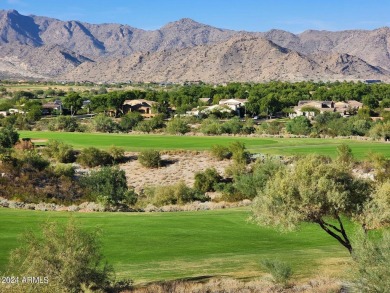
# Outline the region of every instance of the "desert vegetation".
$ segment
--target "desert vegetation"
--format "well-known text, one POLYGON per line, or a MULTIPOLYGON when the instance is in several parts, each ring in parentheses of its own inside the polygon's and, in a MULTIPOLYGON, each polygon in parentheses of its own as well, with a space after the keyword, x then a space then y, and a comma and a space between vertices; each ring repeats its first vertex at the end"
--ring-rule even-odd
POLYGON ((270 83, 262 85, 232 84, 210 88, 206 85, 171 88, 164 92, 157 88, 152 90, 69 92, 12 93, 3 106, 10 106, 14 101, 22 112, 1 118, 0 141, 0 204, 5 207, 16 207, 21 209, 1 209, 2 227, 7 232, 0 243, 10 255, 0 258, 0 271, 15 274, 42 273, 42 263, 58 263, 58 272, 48 266, 52 282, 45 290, 63 289, 73 293, 82 290, 112 290, 127 289, 136 293, 186 288, 211 289, 217 283, 231 282, 231 287, 251 289, 266 288, 271 292, 300 290, 303 279, 316 278, 314 271, 330 267, 329 279, 339 276, 331 285, 324 281, 321 286, 310 285, 313 293, 330 287, 337 292, 347 286, 363 292, 386 292, 389 288, 387 264, 389 260, 388 251, 390 149, 388 143, 387 97, 378 95, 387 91, 386 86, 345 83, 308 83, 290 84, 270 83), (281 88, 282 84, 292 92, 302 93, 310 89, 311 97, 340 99, 339 93, 347 94, 357 89, 364 106, 348 119, 335 113, 319 113, 312 119, 302 116, 292 119, 281 118, 296 99, 281 88), (242 118, 228 112, 215 112, 199 117, 179 117, 190 107, 204 106, 199 100, 206 91, 216 104, 220 99, 241 94, 249 99, 242 118), (42 212, 27 209, 60 210, 66 206, 68 211, 106 211, 105 215, 94 213, 89 217, 82 213, 75 214, 90 232, 95 225, 102 224, 105 235, 100 245, 95 232, 87 233, 79 226, 55 226, 63 221, 63 212, 50 213, 55 220, 43 228, 37 228, 44 218, 42 212), (21 247, 15 250, 14 242, 26 220, 14 231, 7 226, 12 217, 36 218, 27 227, 44 231, 40 234, 30 233, 21 247), (155 116, 146 118, 136 112, 124 113, 123 100, 128 99, 152 99, 155 116), (39 102, 48 99, 49 94, 61 99, 68 112, 45 114, 39 112, 39 102), (178 279, 199 276, 199 266, 206 275, 216 276, 201 283, 178 279), (219 278, 225 274, 235 277, 249 277, 250 283, 219 278), (77 257, 78 263, 66 254, 67 261, 60 256, 62 249, 77 257), (166 214, 148 212, 180 210, 198 211, 166 214), (113 263, 111 267, 101 262, 103 255, 113 263), (345 138, 350 136, 366 137, 363 141, 345 138), (121 279, 114 279, 111 268, 116 270, 121 279), (281 91, 280 99, 270 94, 277 90, 281 91), (86 97, 91 101, 85 110, 83 101, 86 97), (143 281, 163 281, 151 284, 139 284, 143 281), (39 258, 29 252, 42 254, 47 258, 39 258), (64 237, 69 237, 76 240, 69 244, 64 237), (129 252, 123 254, 123 245, 127 245, 129 252), (35 259, 26 265, 22 259, 35 259), (253 115, 268 119, 260 122, 253 115), (351 274, 341 273, 350 268, 351 274), (239 208, 222 210, 234 206, 239 208))

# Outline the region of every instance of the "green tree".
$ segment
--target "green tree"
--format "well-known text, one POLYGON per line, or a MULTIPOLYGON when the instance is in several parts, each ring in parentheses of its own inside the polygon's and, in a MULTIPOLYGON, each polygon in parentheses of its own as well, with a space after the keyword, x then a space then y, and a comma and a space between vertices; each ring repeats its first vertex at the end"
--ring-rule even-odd
POLYGON ((304 221, 316 223, 327 233, 333 237, 352 253, 352 246, 342 221, 342 215, 353 217, 362 213, 362 207, 369 198, 370 190, 370 185, 365 181, 355 178, 349 169, 339 167, 328 158, 316 155, 311 155, 296 161, 294 168, 284 168, 277 172, 255 199, 252 210, 254 220, 261 225, 268 225, 276 227, 282 230, 292 230, 300 223, 304 221), (330 223, 329 218, 334 218, 337 224, 330 223))
POLYGON ((83 105, 83 100, 84 100, 78 93, 74 92, 69 92, 65 97, 63 103, 64 101, 64 106, 70 110, 72 116, 78 113, 76 112, 79 111, 83 105))
POLYGON ((293 119, 286 124, 286 130, 290 133, 298 135, 308 135, 311 131, 311 126, 312 126, 310 122, 307 118, 303 116, 300 116, 293 119))
POLYGON ((93 171, 87 176, 82 179, 82 183, 91 193, 98 201, 102 203, 106 206, 115 206, 123 204, 129 205, 133 205, 138 200, 133 190, 128 190, 127 182, 124 170, 121 170, 117 167, 103 167, 99 170, 93 171))
POLYGON ((4 148, 12 148, 19 139, 19 135, 14 129, 12 126, 4 126, 0 131, 0 146, 4 148))
POLYGON ((43 276, 47 277, 47 284, 26 284, 24 289, 20 288, 22 292, 80 292, 82 284, 97 289, 103 289, 108 286, 112 277, 113 269, 107 263, 103 263, 103 257, 101 253, 101 245, 99 239, 99 231, 95 230, 91 232, 83 229, 73 220, 69 220, 66 225, 53 222, 49 222, 43 225, 41 231, 40 235, 29 231, 21 238, 21 246, 11 252, 8 271, 14 275, 19 276, 43 276))

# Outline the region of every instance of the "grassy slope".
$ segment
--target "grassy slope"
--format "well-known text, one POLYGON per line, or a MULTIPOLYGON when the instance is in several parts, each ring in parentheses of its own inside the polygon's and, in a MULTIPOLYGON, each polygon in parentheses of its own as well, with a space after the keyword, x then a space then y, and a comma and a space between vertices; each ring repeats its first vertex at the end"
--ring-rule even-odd
POLYGON ((351 147, 354 154, 358 159, 364 158, 367 152, 371 150, 375 152, 383 153, 386 157, 390 157, 390 143, 368 142, 353 140, 332 139, 290 138, 258 138, 236 137, 179 136, 159 135, 139 135, 117 134, 89 133, 44 132, 24 131, 20 131, 21 137, 27 137, 41 139, 52 139, 61 140, 78 148, 93 146, 101 148, 107 148, 113 145, 122 147, 129 151, 138 151, 145 148, 166 149, 179 149, 206 150, 215 144, 221 144, 226 145, 233 141, 243 141, 251 152, 256 152, 285 155, 304 154, 316 152, 324 155, 335 156, 337 146, 342 143, 346 143, 351 147))
MULTIPOLYGON (((281 234, 269 229, 261 228, 247 221, 250 211, 246 208, 198 212, 160 213, 77 213, 73 214, 85 228, 98 226, 102 228, 103 252, 120 277, 131 277, 137 282, 209 275, 227 275, 246 278, 261 275, 259 264, 261 258, 276 258, 285 260, 292 265, 296 273, 296 278, 312 277, 318 273, 341 272, 344 264, 351 259, 346 250, 329 236, 315 225, 304 225, 299 232, 281 234)), ((38 231, 39 224, 48 219, 63 221, 70 217, 70 213, 62 212, 46 212, 15 210, 0 208, 0 252, 0 271, 4 268, 9 251, 18 245, 17 236, 24 231, 31 228, 38 231)))

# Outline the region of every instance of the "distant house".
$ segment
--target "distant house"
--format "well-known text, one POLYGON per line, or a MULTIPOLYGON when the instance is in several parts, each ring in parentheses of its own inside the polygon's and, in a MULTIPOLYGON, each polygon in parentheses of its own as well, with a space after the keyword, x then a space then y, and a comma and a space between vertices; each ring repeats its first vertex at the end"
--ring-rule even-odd
POLYGON ((133 112, 137 112, 141 113, 142 116, 147 117, 152 117, 156 115, 156 113, 153 113, 152 107, 156 104, 158 103, 156 102, 143 99, 139 99, 137 100, 125 100, 123 104, 123 109, 124 113, 133 112))
POLYGON ((60 100, 56 100, 53 102, 49 102, 42 105, 42 114, 45 115, 50 115, 55 111, 61 112, 63 110, 63 106, 61 101, 60 100))
POLYGON ((212 99, 210 98, 199 98, 199 102, 201 102, 207 105, 210 105, 212 101, 212 99))
POLYGON ((219 101, 219 105, 227 106, 228 107, 237 113, 238 116, 243 116, 244 113, 243 112, 245 108, 245 105, 247 101, 247 99, 223 99, 219 101))
POLYGON ((363 104, 357 101, 353 100, 349 100, 345 102, 323 101, 319 101, 303 100, 298 102, 298 105, 293 108, 294 112, 289 114, 290 118, 294 118, 300 116, 305 116, 309 118, 315 117, 319 113, 321 114, 327 112, 336 112, 340 113, 340 115, 344 117, 352 115, 357 112, 357 110, 361 108, 363 104))

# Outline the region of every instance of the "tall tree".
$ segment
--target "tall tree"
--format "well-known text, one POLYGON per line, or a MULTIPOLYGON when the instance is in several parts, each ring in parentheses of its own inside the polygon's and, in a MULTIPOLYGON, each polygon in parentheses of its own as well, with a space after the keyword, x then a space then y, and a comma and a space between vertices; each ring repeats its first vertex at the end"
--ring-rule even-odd
POLYGON ((355 178, 349 170, 334 163, 328 158, 317 155, 311 155, 297 161, 294 167, 282 169, 276 173, 274 177, 268 181, 266 187, 259 194, 255 200, 253 207, 253 219, 262 225, 270 225, 283 230, 292 230, 300 223, 304 221, 316 223, 327 233, 333 237, 352 253, 352 246, 342 221, 343 215, 352 217, 361 214, 363 205, 369 200, 370 186, 368 182, 355 178), (336 223, 329 221, 332 217, 336 223))

